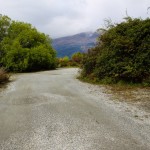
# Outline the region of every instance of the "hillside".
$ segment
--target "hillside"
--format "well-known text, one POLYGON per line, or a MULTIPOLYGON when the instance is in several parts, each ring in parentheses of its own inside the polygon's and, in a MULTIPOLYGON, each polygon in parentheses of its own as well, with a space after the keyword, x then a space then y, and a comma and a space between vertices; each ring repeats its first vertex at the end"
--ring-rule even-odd
POLYGON ((60 57, 68 56, 70 57, 73 53, 78 52, 85 52, 90 48, 95 46, 96 42, 96 40, 99 34, 95 32, 94 33, 92 32, 83 32, 85 33, 81 33, 71 36, 62 37, 62 38, 53 39, 53 43, 52 44, 54 48, 57 52, 57 56, 60 57))

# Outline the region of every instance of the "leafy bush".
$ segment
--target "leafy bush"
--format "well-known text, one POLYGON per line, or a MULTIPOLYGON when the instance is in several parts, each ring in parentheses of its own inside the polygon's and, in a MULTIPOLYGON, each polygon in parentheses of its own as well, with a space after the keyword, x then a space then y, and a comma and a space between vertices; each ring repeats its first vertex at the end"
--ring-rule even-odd
POLYGON ((113 25, 107 30, 99 37, 99 42, 96 47, 88 51, 88 53, 84 56, 83 61, 83 67, 82 76, 85 77, 91 76, 89 75, 93 73, 95 77, 97 77, 99 81, 104 81, 107 83, 117 83, 121 81, 129 83, 150 83, 150 19, 143 20, 141 19, 133 19, 129 17, 128 16, 125 21, 119 24, 113 25))
POLYGON ((11 21, 11 19, 6 16, 1 15, 0 18, 0 27, 1 31, 0 36, 0 65, 4 67, 9 71, 21 72, 28 71, 35 71, 49 69, 54 69, 56 66, 56 53, 53 49, 51 45, 51 41, 49 37, 46 35, 37 31, 31 24, 21 22, 11 21))
POLYGON ((66 56, 62 58, 58 58, 58 67, 64 67, 69 66, 69 64, 70 60, 68 56, 66 56))
POLYGON ((72 65, 79 66, 81 65, 83 57, 83 53, 77 52, 73 54, 71 58, 72 64, 72 65))
POLYGON ((79 67, 81 64, 83 56, 83 54, 79 52, 75 53, 74 53, 71 58, 70 60, 68 56, 62 57, 64 58, 58 58, 57 61, 57 66, 60 67, 79 67))

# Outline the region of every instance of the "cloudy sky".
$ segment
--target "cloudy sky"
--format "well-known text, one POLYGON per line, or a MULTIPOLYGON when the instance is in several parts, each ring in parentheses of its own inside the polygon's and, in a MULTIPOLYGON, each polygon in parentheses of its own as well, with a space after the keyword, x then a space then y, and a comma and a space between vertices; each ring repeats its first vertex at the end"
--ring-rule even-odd
POLYGON ((87 31, 94 31, 104 25, 104 19, 111 18, 115 22, 120 22, 126 15, 126 9, 129 16, 134 17, 138 17, 145 18, 150 17, 150 8, 148 13, 146 8, 150 7, 150 0, 0 0, 0 14, 7 15, 14 20, 22 21, 30 23, 34 26, 40 31, 50 35, 53 38, 65 36, 87 31))

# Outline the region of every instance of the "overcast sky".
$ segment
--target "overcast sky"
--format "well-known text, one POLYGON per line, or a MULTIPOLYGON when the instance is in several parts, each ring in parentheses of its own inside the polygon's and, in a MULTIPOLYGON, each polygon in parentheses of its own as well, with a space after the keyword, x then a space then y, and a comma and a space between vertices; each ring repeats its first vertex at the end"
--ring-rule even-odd
POLYGON ((65 36, 87 31, 94 31, 104 25, 104 19, 111 18, 115 22, 120 22, 126 15, 126 9, 129 16, 133 17, 137 17, 146 18, 150 16, 150 9, 148 14, 147 12, 147 8, 150 7, 150 0, 0 0, 0 14, 4 15, 8 15, 11 19, 30 23, 34 26, 40 31, 50 35, 53 38, 65 36))

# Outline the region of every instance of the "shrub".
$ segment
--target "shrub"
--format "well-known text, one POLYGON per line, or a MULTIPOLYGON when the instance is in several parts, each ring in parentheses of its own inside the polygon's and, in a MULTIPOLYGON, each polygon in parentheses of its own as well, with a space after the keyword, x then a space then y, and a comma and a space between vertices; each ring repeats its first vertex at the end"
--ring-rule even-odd
POLYGON ((79 52, 76 53, 74 53, 71 58, 72 63, 77 66, 80 66, 81 62, 82 64, 83 54, 79 52))
POLYGON ((0 68, 0 83, 3 83, 8 81, 10 77, 10 75, 2 68, 0 68))
POLYGON ((144 82, 145 84, 149 82, 150 70, 150 34, 150 19, 144 19, 146 20, 138 19, 133 19, 129 17, 124 22, 112 26, 107 30, 99 37, 99 41, 98 45, 94 48, 88 51, 88 52, 83 58, 83 73, 81 73, 85 76, 89 76, 89 74, 94 74, 100 81, 104 81, 110 83, 117 83, 121 81, 129 83, 142 83, 144 82))
POLYGON ((66 57, 60 58, 58 60, 58 67, 65 67, 69 66, 69 63, 70 61, 68 56, 64 56, 66 57))
POLYGON ((83 54, 79 52, 75 53, 71 56, 71 58, 70 60, 68 56, 66 56, 62 58, 58 58, 57 61, 57 66, 60 67, 79 67, 82 63, 83 58, 83 54))

